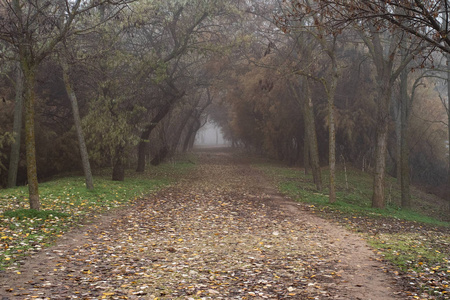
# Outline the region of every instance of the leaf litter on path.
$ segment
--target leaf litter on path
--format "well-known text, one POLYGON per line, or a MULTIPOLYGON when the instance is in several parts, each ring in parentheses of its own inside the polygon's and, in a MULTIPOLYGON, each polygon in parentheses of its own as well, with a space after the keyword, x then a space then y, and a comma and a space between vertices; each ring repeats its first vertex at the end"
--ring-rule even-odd
POLYGON ((209 154, 202 155, 197 170, 181 183, 140 201, 131 208, 103 218, 103 222, 95 223, 63 237, 57 245, 27 259, 20 270, 0 273, 0 294, 5 299, 395 299, 396 287, 376 257, 357 236, 303 211, 299 205, 277 196, 273 187, 261 173, 244 164, 236 163, 230 154, 209 154))

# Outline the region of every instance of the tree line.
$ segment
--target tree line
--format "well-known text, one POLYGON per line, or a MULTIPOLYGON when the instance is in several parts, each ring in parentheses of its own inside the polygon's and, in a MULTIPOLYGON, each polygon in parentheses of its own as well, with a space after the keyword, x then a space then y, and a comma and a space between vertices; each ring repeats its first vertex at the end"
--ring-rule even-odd
POLYGON ((10 187, 20 183, 28 183, 30 208, 39 209, 38 180, 63 172, 83 169, 87 188, 94 188, 91 168, 112 167, 112 180, 124 180, 126 167, 143 173, 148 163, 158 164, 177 152, 192 149, 196 133, 209 118, 221 127, 225 136, 234 145, 256 150, 291 164, 300 164, 312 173, 317 189, 325 187, 320 168, 327 164, 330 170, 328 181, 330 201, 335 202, 335 165, 344 160, 374 173, 373 207, 384 207, 384 182, 386 172, 396 176, 402 187, 402 207, 410 207, 410 180, 449 188, 448 128, 449 122, 447 57, 450 47, 447 40, 448 1, 386 1, 270 0, 253 1, 231 0, 84 0, 68 1, 9 0, 0 3, 0 92, 3 100, 0 104, 0 184, 10 187))

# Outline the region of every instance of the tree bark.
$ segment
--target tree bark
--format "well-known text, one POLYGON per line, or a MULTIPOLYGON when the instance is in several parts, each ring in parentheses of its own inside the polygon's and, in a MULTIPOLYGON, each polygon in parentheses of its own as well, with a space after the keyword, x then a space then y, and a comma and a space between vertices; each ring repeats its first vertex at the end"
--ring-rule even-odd
POLYGON ((329 197, 329 202, 332 203, 336 202, 336 192, 335 187, 336 175, 336 145, 335 122, 335 106, 334 101, 337 84, 339 77, 339 72, 337 62, 333 52, 329 54, 332 61, 332 76, 327 94, 328 98, 329 138, 329 197))
POLYGON ((13 134, 14 140, 11 146, 11 150, 9 166, 8 173, 8 180, 7 187, 10 188, 15 187, 17 182, 18 167, 20 158, 21 131, 22 127, 23 101, 24 83, 24 79, 20 64, 16 68, 16 76, 15 91, 16 93, 15 98, 14 117, 13 130, 13 134))
POLYGON ((334 109, 335 111, 334 100, 329 100, 328 104, 329 124, 329 173, 330 171, 329 178, 329 202, 332 203, 336 202, 335 180, 336 176, 336 160, 335 147, 336 143, 335 130, 334 109))
POLYGON ((92 190, 94 187, 93 182, 93 178, 90 165, 88 152, 85 141, 81 124, 81 120, 78 107, 77 98, 75 93, 70 82, 69 73, 69 67, 66 59, 65 54, 60 54, 60 63, 63 70, 63 78, 67 94, 71 103, 74 121, 77 136, 79 144, 80 152, 85 179, 87 189, 92 190))
POLYGON ((396 169, 396 175, 397 183, 401 184, 401 121, 401 106, 400 99, 398 99, 397 103, 394 103, 395 124, 396 140, 396 161, 395 165, 396 169))
POLYGON ((29 194, 29 199, 30 209, 40 210, 40 206, 37 171, 36 157, 35 140, 35 92, 36 68, 24 60, 21 63, 24 75, 25 97, 25 139, 26 151, 27 175, 29 194))
POLYGON ((408 139, 409 135, 408 131, 409 127, 409 120, 410 100, 408 96, 407 90, 408 82, 408 73, 409 71, 405 68, 400 75, 400 95, 401 107, 400 111, 401 117, 401 131, 400 135, 401 139, 401 151, 400 149, 401 156, 401 160, 398 166, 401 170, 400 180, 401 186, 401 204, 402 208, 408 209, 411 207, 410 190, 409 151, 409 143, 408 139))
MULTIPOLYGON (((447 105, 446 110, 447 108, 448 121, 447 125, 448 131, 448 146, 449 154, 447 182, 447 190, 445 194, 450 195, 450 53, 447 53, 447 89, 447 97, 447 105)), ((450 212, 450 196, 449 198, 449 210, 450 212)))
POLYGON ((310 160, 313 178, 313 180, 316 186, 317 190, 322 191, 322 182, 320 165, 319 160, 318 148, 316 131, 315 124, 314 111, 308 79, 304 78, 304 86, 305 98, 304 105, 305 125, 307 134, 307 138, 309 147, 310 160))
POLYGON ((375 165, 373 186, 372 207, 377 208, 384 208, 385 206, 384 196, 386 160, 387 149, 389 112, 389 105, 391 94, 391 90, 390 81, 384 78, 383 87, 379 89, 380 96, 378 104, 377 119, 377 123, 378 125, 377 130, 375 154, 375 165))

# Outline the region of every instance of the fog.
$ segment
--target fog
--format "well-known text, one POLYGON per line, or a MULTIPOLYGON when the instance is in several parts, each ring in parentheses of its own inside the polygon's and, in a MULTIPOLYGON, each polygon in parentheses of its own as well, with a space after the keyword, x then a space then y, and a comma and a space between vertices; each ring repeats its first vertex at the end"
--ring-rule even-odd
POLYGON ((223 138, 223 135, 221 129, 215 125, 209 122, 208 122, 198 131, 195 140, 195 145, 204 146, 209 146, 218 145, 222 146, 225 145, 229 145, 229 142, 223 138))

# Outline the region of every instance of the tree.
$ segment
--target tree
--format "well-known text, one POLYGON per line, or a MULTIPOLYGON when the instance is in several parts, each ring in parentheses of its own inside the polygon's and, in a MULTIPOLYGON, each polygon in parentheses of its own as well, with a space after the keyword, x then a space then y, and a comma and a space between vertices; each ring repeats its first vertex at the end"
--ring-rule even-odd
POLYGON ((335 117, 335 95, 340 72, 340 68, 338 62, 336 54, 336 50, 338 33, 330 31, 326 25, 328 16, 321 11, 316 5, 307 0, 305 1, 296 1, 296 5, 292 5, 287 8, 287 13, 280 17, 278 23, 283 31, 286 32, 293 30, 299 30, 306 31, 316 39, 322 49, 330 59, 331 66, 329 72, 329 78, 319 77, 314 75, 308 70, 301 71, 304 75, 312 78, 322 83, 327 96, 328 120, 329 142, 328 152, 329 168, 329 201, 333 204, 336 200, 335 183, 336 161, 336 140, 335 117))
POLYGON ((24 87, 23 78, 23 74, 19 64, 16 68, 15 95, 14 120, 13 131, 13 136, 14 138, 11 147, 10 161, 8 171, 8 182, 7 187, 10 188, 16 186, 17 181, 17 177, 20 155, 21 134, 22 126, 23 99, 23 91, 24 87))
POLYGON ((74 121, 75 128, 78 140, 83 170, 85 177, 86 185, 87 189, 93 189, 94 187, 92 174, 89 159, 88 151, 86 145, 81 123, 81 120, 78 105, 78 101, 74 90, 70 81, 69 72, 69 65, 67 61, 68 52, 65 45, 59 54, 60 64, 62 68, 63 74, 63 78, 67 94, 69 98, 71 104, 74 121))
POLYGON ((415 36, 430 46, 432 50, 439 49, 446 53, 450 53, 450 29, 449 25, 450 17, 450 4, 448 0, 437 0, 425 1, 419 0, 367 1, 361 0, 357 1, 335 0, 318 0, 322 9, 333 13, 338 24, 351 21, 370 20, 378 26, 387 27, 385 20, 402 31, 415 36))
POLYGON ((25 136, 27 171, 30 209, 40 209, 36 160, 35 137, 35 105, 36 97, 35 90, 37 69, 42 61, 49 56, 63 39, 71 34, 72 25, 76 17, 100 5, 104 2, 119 4, 126 1, 96 1, 88 2, 80 0, 72 1, 67 0, 61 1, 34 1, 13 0, 0 2, 0 11, 2 15, 0 30, 0 39, 8 44, 13 48, 21 67, 24 78, 25 136))
MULTIPOLYGON (((447 194, 450 195, 450 54, 447 54, 446 59, 447 57, 447 104, 446 106, 444 100, 443 103, 446 110, 448 119, 447 120, 448 139, 447 142, 448 146, 447 146, 449 151, 448 155, 447 186, 447 194)), ((450 204, 449 207, 450 209, 450 204)))
MULTIPOLYGON (((197 0, 184 3, 173 1, 165 1, 155 8, 155 15, 159 16, 151 22, 144 22, 142 26, 144 30, 140 32, 143 43, 148 43, 155 48, 156 58, 156 65, 161 66, 157 73, 164 74, 164 80, 159 80, 159 85, 165 96, 159 107, 152 107, 153 114, 150 113, 147 122, 142 127, 138 149, 138 159, 136 171, 141 172, 145 171, 146 161, 146 156, 150 135, 158 123, 165 118, 177 102, 185 96, 185 91, 178 87, 174 80, 179 76, 180 68, 182 68, 185 57, 191 57, 197 51, 203 51, 202 54, 207 54, 207 50, 201 50, 202 46, 211 47, 208 43, 217 33, 210 30, 208 21, 216 16, 221 14, 223 7, 227 2, 221 2, 214 0, 203 1, 197 0), (165 34, 148 35, 148 31, 160 32, 164 32, 165 34)), ((149 74, 156 74, 155 70, 149 70, 149 74)))
MULTIPOLYGON (((385 24, 390 24, 401 31, 407 33, 416 37, 429 47, 429 53, 424 55, 427 57, 437 49, 445 53, 450 54, 450 3, 446 0, 439 0, 427 1, 417 0, 371 1, 356 1, 334 0, 319 0, 321 7, 325 10, 334 12, 336 24, 365 20, 369 20, 378 27, 390 27, 385 24)), ((448 176, 448 182, 450 187, 450 163, 449 161, 448 176)), ((450 127, 449 129, 449 138, 450 136, 450 127)))

